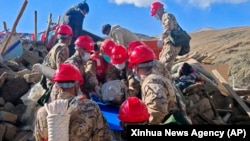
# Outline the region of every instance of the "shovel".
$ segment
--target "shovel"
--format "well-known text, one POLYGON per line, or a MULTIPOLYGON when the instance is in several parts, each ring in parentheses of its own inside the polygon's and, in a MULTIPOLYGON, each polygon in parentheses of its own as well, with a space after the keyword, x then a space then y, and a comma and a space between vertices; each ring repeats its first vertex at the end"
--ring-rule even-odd
POLYGON ((27 0, 24 0, 24 2, 15 21, 11 31, 9 35, 7 35, 7 39, 3 47, 2 48, 0 54, 1 52, 0 57, 0 62, 3 62, 4 61, 3 54, 5 51, 8 45, 9 41, 10 41, 12 36, 16 29, 16 27, 25 9, 28 2, 27 0))

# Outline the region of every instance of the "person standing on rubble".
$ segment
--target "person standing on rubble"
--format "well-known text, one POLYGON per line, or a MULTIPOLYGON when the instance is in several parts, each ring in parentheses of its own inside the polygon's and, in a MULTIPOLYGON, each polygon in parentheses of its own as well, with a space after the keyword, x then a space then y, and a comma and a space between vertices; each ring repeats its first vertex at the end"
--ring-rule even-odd
POLYGON ((106 141, 110 141, 111 137, 108 124, 101 111, 98 105, 94 102, 88 99, 77 96, 81 85, 84 83, 82 75, 79 69, 75 65, 67 63, 62 63, 58 68, 54 74, 52 79, 56 86, 59 91, 59 94, 57 98, 39 109, 36 116, 34 134, 36 141, 61 140, 79 141, 80 140, 106 141))
POLYGON ((170 13, 165 12, 164 9, 164 5, 160 2, 153 2, 151 5, 151 10, 150 8, 151 16, 152 16, 156 18, 158 20, 160 20, 164 29, 163 33, 162 33, 160 38, 157 43, 157 46, 162 49, 159 55, 159 59, 165 66, 169 71, 170 73, 173 64, 181 49, 181 47, 174 47, 170 40, 169 36, 172 30, 178 28, 178 24, 176 19, 174 15, 170 13))
POLYGON ((146 105, 138 98, 134 96, 130 97, 128 97, 121 105, 119 109, 119 112, 118 117, 120 121, 120 125, 123 130, 121 134, 121 138, 125 141, 127 140, 126 138, 127 130, 127 126, 130 125, 147 125, 149 121, 150 114, 149 113, 146 105))
POLYGON ((139 38, 134 33, 127 29, 120 26, 121 25, 117 25, 111 26, 110 24, 106 24, 102 26, 102 32, 105 36, 106 35, 113 40, 118 44, 122 45, 126 47, 127 47, 130 42, 137 40, 139 40, 139 38))
POLYGON ((57 44, 54 45, 45 57, 43 63, 41 64, 38 63, 33 65, 33 66, 32 70, 35 71, 40 72, 42 75, 43 73, 42 80, 42 84, 43 88, 47 90, 48 89, 52 86, 53 82, 51 80, 53 74, 59 65, 69 58, 69 49, 68 47, 71 42, 73 34, 71 27, 63 24, 62 26, 61 24, 57 32, 57 36, 58 40, 57 44))
POLYGON ((135 47, 131 53, 129 57, 129 62, 134 74, 134 78, 140 82, 141 88, 141 99, 146 105, 149 111, 150 115, 149 124, 161 124, 165 122, 168 118, 173 117, 179 122, 176 123, 189 124, 191 123, 186 119, 186 111, 182 101, 178 98, 176 94, 173 86, 171 81, 162 75, 157 69, 153 69, 154 60, 156 59, 156 56, 152 49, 143 45, 135 47))
POLYGON ((71 56, 73 55, 75 51, 74 48, 74 43, 77 38, 81 35, 82 29, 83 24, 85 16, 89 13, 89 8, 88 4, 84 1, 73 7, 67 10, 63 17, 63 24, 67 24, 68 25, 72 28, 74 36, 73 37, 72 42, 69 49, 70 53, 68 54, 71 56))
POLYGON ((84 77, 85 83, 84 85, 81 85, 81 89, 84 94, 89 98, 88 92, 89 94, 91 92, 91 88, 94 88, 97 84, 98 86, 98 81, 96 77, 96 74, 92 72, 86 72, 85 69, 86 62, 89 60, 91 55, 94 51, 94 43, 93 39, 89 36, 85 35, 82 35, 78 37, 74 44, 75 44, 75 53, 69 58, 64 62, 73 64, 78 67, 80 71, 84 77))

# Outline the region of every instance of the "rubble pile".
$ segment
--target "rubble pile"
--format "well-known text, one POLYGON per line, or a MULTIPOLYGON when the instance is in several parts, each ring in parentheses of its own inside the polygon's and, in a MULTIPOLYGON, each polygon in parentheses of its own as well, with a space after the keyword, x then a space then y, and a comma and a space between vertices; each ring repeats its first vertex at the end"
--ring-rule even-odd
MULTIPOLYGON (((41 74, 32 71, 33 64, 42 62, 47 52, 46 48, 43 43, 35 42, 22 41, 23 51, 22 55, 12 60, 5 60, 2 62, 0 62, 0 140, 9 140, 20 141, 33 140, 33 134, 32 117, 30 117, 30 121, 27 121, 27 116, 24 122, 23 116, 27 109, 26 104, 22 101, 21 97, 28 93, 32 87, 40 81, 41 74)), ((250 124, 250 111, 248 111, 248 106, 250 105, 249 98, 246 94, 242 99, 235 91, 229 88, 222 88, 224 84, 220 83, 218 79, 212 75, 211 75, 218 85, 216 84, 205 76, 202 77, 206 80, 205 87, 206 97, 208 97, 215 115, 215 119, 211 120, 201 115, 199 118, 203 124, 250 124), (247 107, 243 106, 247 104, 247 107)), ((185 56, 181 58, 178 58, 176 62, 186 61, 191 58, 197 62, 189 62, 194 63, 201 65, 211 63, 215 56, 201 55, 196 54, 192 56, 185 56)))
POLYGON ((13 60, 5 60, 2 62, 0 62, 0 140, 25 140, 33 134, 30 129, 27 130, 25 126, 22 122, 22 117, 27 107, 20 98, 24 95, 30 90, 33 85, 40 81, 41 76, 42 75, 36 72, 32 72, 32 68, 33 64, 38 63, 42 63, 43 59, 47 53, 46 49, 42 43, 33 43, 25 41, 22 42, 23 50, 23 54, 13 60))

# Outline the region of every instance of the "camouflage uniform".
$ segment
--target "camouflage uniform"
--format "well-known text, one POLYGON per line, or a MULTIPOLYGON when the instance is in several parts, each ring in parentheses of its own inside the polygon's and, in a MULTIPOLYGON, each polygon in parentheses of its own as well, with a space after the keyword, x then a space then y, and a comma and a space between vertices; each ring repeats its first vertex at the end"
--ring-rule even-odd
MULTIPOLYGON (((89 140, 96 141, 110 141, 111 139, 110 130, 109 132, 109 127, 106 120, 103 116, 97 104, 94 102, 90 100, 86 99, 82 100, 77 100, 77 106, 75 111, 74 109, 70 116, 69 135, 69 140, 72 141, 91 141, 89 140)), ((48 115, 44 107, 42 107, 38 110, 35 123, 35 130, 34 132, 36 141, 44 141, 44 139, 48 140, 48 128, 46 116, 48 115)), ((61 95, 60 93, 58 99, 71 99, 74 97, 70 94, 66 93, 62 93, 61 95)))
POLYGON ((150 114, 149 124, 160 124, 165 117, 171 112, 173 112, 179 110, 178 107, 175 94, 175 91, 171 81, 169 79, 165 78, 160 74, 158 73, 153 72, 141 80, 141 85, 142 97, 142 101, 146 104, 150 114))
MULTIPOLYGON (((134 79, 132 70, 130 69, 128 69, 127 73, 128 85, 129 87, 128 92, 129 96, 136 96, 140 98, 140 87, 141 87, 139 82, 138 81, 134 79)), ((168 79, 172 81, 172 77, 169 71, 167 70, 166 69, 162 63, 158 60, 154 60, 154 63, 152 71, 158 73, 159 73, 168 79)))
POLYGON ((140 87, 140 82, 135 79, 133 74, 132 69, 127 69, 127 73, 128 89, 128 96, 138 96, 136 97, 141 98, 141 94, 140 90, 141 86, 140 87))
MULTIPOLYGON (((59 42, 55 45, 54 45, 45 58, 43 64, 46 66, 50 67, 52 69, 56 70, 57 68, 60 64, 65 62, 65 60, 69 58, 69 52, 68 45, 59 42)), ((47 78, 47 87, 48 87, 52 84, 51 80, 47 78)))
POLYGON ((162 50, 159 55, 159 59, 161 63, 162 62, 169 71, 171 72, 171 68, 177 56, 180 51, 181 47, 174 47, 172 43, 170 41, 169 37, 168 37, 173 29, 177 28, 177 23, 176 19, 174 15, 169 13, 164 13, 162 16, 161 20, 163 28, 164 28, 164 32, 162 33, 161 37, 164 41, 164 44, 162 50))
POLYGON ((84 81, 84 85, 81 86, 81 90, 85 93, 88 93, 92 91, 94 87, 98 84, 98 80, 97 80, 95 72, 91 71, 86 71, 85 67, 87 60, 86 62, 81 59, 81 56, 77 55, 74 55, 72 56, 64 62, 66 63, 70 63, 76 65, 79 69, 81 73, 83 76, 84 81))
POLYGON ((172 81, 172 76, 170 72, 168 71, 170 70, 167 70, 163 63, 162 63, 158 60, 154 60, 154 63, 153 70, 157 71, 162 75, 168 79, 172 81))

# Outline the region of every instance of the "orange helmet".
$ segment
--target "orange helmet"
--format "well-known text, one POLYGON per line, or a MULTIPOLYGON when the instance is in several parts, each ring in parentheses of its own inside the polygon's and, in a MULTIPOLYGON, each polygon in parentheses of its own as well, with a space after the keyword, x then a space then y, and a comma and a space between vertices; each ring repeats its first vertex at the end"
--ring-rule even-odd
POLYGON ((111 51, 114 46, 115 46, 115 42, 112 40, 108 38, 104 40, 101 44, 101 48, 106 54, 110 56, 111 55, 111 51))
POLYGON ((115 45, 111 51, 111 63, 115 65, 116 64, 120 64, 124 63, 127 59, 127 49, 122 45, 115 45))
POLYGON ((63 24, 61 25, 60 25, 58 30, 57 33, 57 34, 61 34, 66 35, 73 36, 73 32, 71 27, 69 25, 63 24))
POLYGON ((129 57, 129 67, 131 67, 138 64, 149 61, 153 60, 157 58, 153 50, 152 49, 145 45, 141 45, 139 46, 135 48, 134 48, 129 57))
POLYGON ((139 122, 143 122, 149 120, 150 115, 149 114, 146 106, 141 100, 136 97, 128 97, 122 104, 120 107, 119 112, 119 113, 118 117, 121 121, 130 123, 139 122))
POLYGON ((53 82, 57 82, 70 81, 79 81, 81 86, 83 83, 83 78, 80 71, 75 65, 68 63, 64 63, 60 65, 59 66, 55 73, 54 74, 53 79, 52 77, 53 82))
POLYGON ((134 41, 133 41, 128 44, 128 55, 130 55, 133 49, 138 46, 141 45, 147 45, 143 42, 138 40, 134 41))
POLYGON ((75 45, 80 47, 88 51, 89 52, 94 52, 94 41, 93 40, 90 36, 84 35, 80 36, 79 36, 74 43, 75 45))
POLYGON ((163 7, 163 4, 159 2, 153 2, 151 5, 151 16, 154 16, 156 13, 158 9, 163 7))

